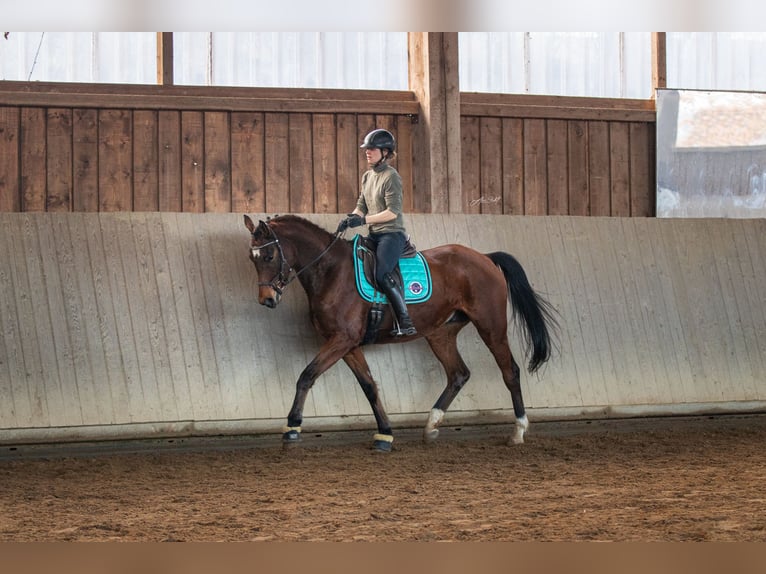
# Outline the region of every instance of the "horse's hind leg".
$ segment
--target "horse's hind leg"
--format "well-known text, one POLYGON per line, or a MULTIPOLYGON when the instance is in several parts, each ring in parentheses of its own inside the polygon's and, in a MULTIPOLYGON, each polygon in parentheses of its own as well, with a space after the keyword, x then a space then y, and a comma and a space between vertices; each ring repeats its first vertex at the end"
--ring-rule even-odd
POLYGON ((496 328, 492 330, 488 330, 479 325, 475 325, 479 334, 489 349, 502 373, 503 380, 511 395, 514 412, 516 418, 515 431, 510 440, 515 444, 520 444, 524 442, 524 435, 529 426, 525 411, 520 382, 520 369, 511 352, 506 332, 506 326, 496 328))
POLYGON ((470 377, 470 372, 459 353, 457 346, 457 334, 465 324, 456 324, 445 328, 432 335, 426 337, 428 343, 434 354, 444 367, 447 377, 447 386, 435 403, 431 410, 424 432, 424 439, 429 442, 436 439, 439 433, 438 426, 441 422, 447 409, 470 377))
POLYGON ((373 448, 378 451, 385 452, 391 451, 393 438, 390 422, 380 399, 377 385, 373 378, 361 348, 357 347, 348 352, 343 358, 354 374, 370 404, 376 420, 378 431, 374 436, 374 443, 373 448))

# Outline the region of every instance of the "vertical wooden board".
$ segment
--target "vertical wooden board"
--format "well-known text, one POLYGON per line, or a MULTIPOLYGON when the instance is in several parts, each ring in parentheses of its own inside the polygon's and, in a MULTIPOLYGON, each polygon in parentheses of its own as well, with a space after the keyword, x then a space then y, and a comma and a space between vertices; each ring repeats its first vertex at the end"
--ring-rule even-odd
POLYGON ((403 201, 403 208, 405 212, 410 213, 414 211, 415 200, 413 182, 413 151, 412 141, 413 135, 412 120, 407 116, 397 116, 396 128, 397 130, 397 157, 396 166, 402 179, 404 196, 403 201))
POLYGON ((590 216, 609 216, 612 210, 610 184, 611 177, 610 172, 610 146, 609 123, 602 121, 590 121, 588 125, 588 181, 590 204, 590 216))
POLYGON ((98 164, 99 180, 99 211, 131 211, 133 207, 133 178, 132 113, 127 110, 112 110, 107 109, 99 111, 99 160, 98 164))
POLYGON ((687 291, 697 324, 695 336, 705 376, 706 400, 722 400, 731 377, 730 364, 732 360, 732 343, 725 310, 725 296, 719 279, 713 255, 713 242, 709 220, 686 220, 690 225, 676 228, 678 243, 688 242, 683 248, 688 257, 684 262, 687 273, 687 278, 691 280, 687 286, 687 291))
POLYGON ((624 257, 621 251, 625 241, 619 218, 599 219, 598 234, 599 242, 598 263, 603 279, 600 283, 599 290, 606 309, 606 327, 616 371, 616 383, 620 393, 617 404, 638 404, 643 393, 644 377, 642 366, 642 360, 637 351, 637 342, 633 327, 633 314, 629 308, 629 297, 626 291, 626 282, 622 275, 621 263, 624 257))
MULTIPOLYGON (((180 416, 193 420, 202 420, 208 416, 208 409, 216 407, 215 396, 211 404, 210 393, 205 383, 206 374, 203 370, 203 357, 208 351, 207 347, 200 347, 196 319, 200 314, 200 305, 197 300, 199 287, 199 280, 190 281, 189 277, 196 278, 197 265, 192 265, 187 272, 186 259, 195 257, 196 251, 195 230, 190 218, 199 216, 176 214, 164 214, 163 219, 165 226, 168 271, 172 285, 173 298, 179 327, 180 347, 185 372, 183 382, 176 381, 177 402, 180 416), (183 400, 188 396, 188 404, 183 400)), ((204 363, 208 368, 208 361, 206 356, 204 363)), ((175 373, 180 371, 178 364, 175 373)))
POLYGON ((115 307, 109 279, 109 269, 115 260, 105 248, 100 218, 88 216, 81 219, 85 237, 80 239, 84 248, 88 252, 92 278, 92 284, 98 322, 98 327, 91 327, 91 331, 99 337, 100 345, 90 344, 91 354, 97 353, 97 347, 101 349, 94 364, 94 386, 96 394, 110 420, 114 424, 127 423, 132 422, 124 408, 127 403, 127 393, 122 349, 117 330, 118 319, 115 313, 115 307), (96 363, 101 369, 95 368, 96 363))
POLYGON ((54 354, 58 373, 59 387, 55 387, 55 379, 51 379, 46 382, 51 426, 79 425, 83 423, 77 383, 77 374, 75 362, 74 343, 69 330, 66 283, 61 279, 71 265, 71 246, 64 243, 68 236, 60 236, 58 227, 53 225, 54 221, 64 219, 66 215, 39 214, 37 218, 37 233, 39 237, 39 260, 44 272, 47 305, 50 310, 50 322, 53 344, 49 351, 54 354))
POLYGON ((188 238, 184 242, 183 256, 187 285, 196 337, 202 375, 203 388, 198 391, 202 401, 202 411, 206 417, 212 420, 223 418, 224 414, 221 392, 221 375, 218 367, 215 342, 218 335, 215 331, 216 325, 220 324, 220 317, 215 315, 215 310, 209 308, 208 291, 213 284, 208 282, 208 272, 206 267, 210 265, 210 254, 205 231, 199 224, 200 216, 189 214, 179 219, 179 230, 182 236, 188 238))
POLYGON ((20 209, 24 211, 46 211, 46 185, 47 181, 46 168, 46 111, 42 108, 21 108, 20 149, 21 204, 20 209))
POLYGON ((335 143, 337 138, 334 115, 330 114, 313 114, 311 118, 312 123, 313 175, 314 203, 314 213, 338 213, 338 197, 337 160, 335 143))
POLYGON ((640 355, 643 364, 649 364, 654 371, 656 387, 649 403, 662 402, 669 404, 676 402, 676 383, 681 377, 673 332, 675 319, 673 311, 672 290, 668 290, 666 277, 667 273, 667 264, 663 254, 656 255, 653 238, 658 232, 655 222, 642 219, 625 218, 622 221, 628 248, 635 252, 631 261, 632 279, 637 288, 637 299, 641 307, 643 327, 648 346, 642 349, 640 355))
MULTIPOLYGON (((84 368, 78 375, 79 396, 83 406, 83 415, 86 423, 97 424, 101 422, 114 423, 114 408, 106 364, 104 344, 104 334, 101 327, 104 319, 100 314, 96 291, 97 285, 93 272, 92 257, 88 248, 87 227, 88 218, 83 214, 73 214, 67 218, 73 249, 73 272, 75 281, 72 286, 78 292, 74 296, 78 298, 80 306, 79 315, 82 322, 83 338, 84 368)), ((102 298, 109 305, 108 295, 102 298)))
POLYGON ((525 197, 525 215, 544 215, 548 213, 547 147, 546 140, 546 124, 544 119, 524 119, 524 169, 525 181, 524 185, 525 197))
POLYGON ((186 365, 181 338, 181 332, 185 327, 180 325, 176 308, 175 295, 176 291, 171 271, 171 265, 168 247, 169 243, 177 241, 177 237, 167 236, 166 216, 158 214, 146 214, 146 222, 148 245, 151 251, 151 260, 154 266, 153 273, 154 282, 150 286, 156 285, 158 310, 162 323, 157 328, 161 338, 159 342, 164 351, 159 359, 166 360, 167 366, 163 365, 163 379, 158 383, 168 397, 168 404, 172 405, 172 412, 181 420, 192 411, 186 365))
MULTIPOLYGON (((114 317, 114 327, 113 336, 118 346, 121 375, 114 378, 113 395, 118 406, 117 420, 125 422, 142 422, 148 420, 156 420, 158 415, 154 408, 154 402, 148 402, 151 397, 144 398, 142 365, 139 356, 139 345, 144 343, 135 332, 143 326, 138 324, 134 330, 135 316, 131 313, 130 302, 130 293, 134 288, 135 281, 134 268, 129 263, 133 249, 132 230, 128 214, 109 213, 99 216, 101 242, 103 247, 105 266, 105 276, 100 280, 105 294, 108 290, 109 301, 114 317), (153 414, 154 418, 147 418, 147 412, 153 414)), ((108 364, 115 359, 109 355, 108 364)))
POLYGON ((16 212, 21 210, 21 191, 19 165, 20 151, 20 113, 18 108, 12 107, 0 107, 0 212, 16 212))
POLYGON ((289 150, 289 141, 288 114, 282 113, 265 113, 265 181, 266 211, 273 214, 286 213, 290 211, 289 196, 289 165, 290 161, 289 150))
MULTIPOLYGON (((53 398, 55 406, 62 406, 55 403, 60 387, 59 376, 55 352, 50 351, 55 349, 51 325, 51 313, 47 303, 45 276, 46 271, 41 262, 39 241, 35 215, 24 214, 19 220, 19 225, 14 232, 15 237, 11 238, 14 251, 19 255, 23 254, 24 264, 23 277, 19 277, 24 284, 16 283, 18 301, 17 309, 22 327, 22 333, 27 332, 25 337, 28 348, 24 349, 25 361, 31 362, 26 368, 28 390, 32 415, 37 426, 53 426, 61 421, 60 415, 52 412, 48 400, 49 394, 53 398)), ((23 268, 18 267, 19 275, 23 268)))
POLYGON ((667 237, 674 222, 670 220, 656 220, 650 220, 651 232, 646 235, 646 240, 651 247, 651 256, 658 266, 655 278, 659 285, 661 293, 660 316, 658 320, 662 326, 660 343, 669 355, 669 376, 666 383, 674 403, 685 403, 694 385, 690 361, 690 352, 687 346, 686 333, 681 315, 685 298, 679 303, 679 297, 684 297, 676 283, 678 260, 674 245, 668 242, 667 237))
MULTIPOLYGON (((32 408, 37 410, 37 426, 61 426, 67 423, 61 392, 61 387, 55 342, 51 318, 60 310, 50 308, 47 293, 48 274, 53 274, 45 265, 41 256, 41 248, 37 222, 40 218, 40 214, 25 214, 20 223, 18 240, 23 242, 22 249, 26 263, 26 272, 28 283, 27 291, 21 290, 22 296, 27 295, 24 299, 32 306, 33 324, 35 335, 32 343, 39 348, 30 355, 35 364, 27 368, 28 373, 37 370, 40 375, 29 380, 29 391, 32 408)), ((21 317, 21 311, 21 305, 17 305, 21 317)))
POLYGON ((568 215, 585 216, 590 215, 589 179, 589 155, 588 124, 584 121, 569 121, 567 133, 568 145, 567 156, 568 162, 568 202, 569 206, 568 215))
POLYGON ((481 197, 481 160, 479 151, 480 139, 480 122, 478 117, 461 117, 461 126, 462 156, 461 168, 462 206, 462 212, 466 214, 472 213, 476 214, 480 213, 481 207, 480 203, 481 197))
POLYGON ((209 111, 204 113, 204 204, 206 212, 230 212, 232 203, 231 182, 231 141, 230 120, 228 112, 213 112, 209 111))
POLYGON ((611 216, 620 217, 630 216, 631 199, 630 194, 630 141, 629 124, 624 122, 610 122, 610 154, 611 198, 611 216))
MULTIPOLYGON (((132 382, 136 386, 129 389, 131 412, 134 422, 162 420, 164 411, 157 385, 159 376, 155 368, 152 345, 156 343, 150 332, 150 321, 157 321, 144 301, 142 284, 148 271, 140 266, 150 265, 142 252, 146 239, 140 232, 140 227, 134 221, 131 213, 123 217, 115 218, 116 235, 121 239, 118 243, 122 273, 125 279, 124 294, 120 293, 121 303, 120 312, 126 314, 120 321, 129 321, 120 337, 122 347, 135 353, 135 374, 132 382), (127 336, 133 336, 128 341, 127 336), (126 332, 129 325, 130 331, 126 332)), ((111 274, 112 281, 120 279, 111 274)), ((112 282, 112 292, 115 293, 115 286, 112 282)))
POLYGON ((134 110, 133 115, 133 172, 134 176, 133 191, 133 211, 157 211, 159 207, 159 131, 158 112, 146 110, 134 110))
POLYGON ((183 210, 182 193, 182 153, 180 112, 159 110, 158 115, 158 210, 163 211, 179 212, 183 210))
POLYGON ((73 178, 72 167, 72 109, 49 108, 47 112, 47 131, 46 142, 47 154, 46 161, 47 185, 46 211, 71 211, 73 178))
POLYGON ((523 120, 512 118, 502 118, 502 195, 503 213, 510 215, 522 215, 524 211, 524 165, 523 120))
POLYGON ((173 384, 167 345, 167 340, 158 287, 158 275, 153 256, 153 243, 159 240, 150 234, 149 220, 158 216, 151 214, 134 213, 130 216, 134 241, 137 267, 135 278, 135 295, 131 305, 131 311, 135 312, 135 306, 140 305, 144 314, 144 323, 141 329, 146 338, 150 353, 146 354, 145 359, 153 374, 153 380, 146 379, 144 389, 154 401, 158 402, 158 409, 164 419, 170 416, 173 421, 178 417, 178 408, 173 384))
POLYGON ((649 123, 630 123, 629 131, 630 151, 630 216, 635 217, 649 217, 653 215, 654 209, 652 192, 654 179, 650 171, 649 155, 650 151, 649 140, 649 123))
MULTIPOLYGON (((741 292, 740 296, 743 324, 743 332, 748 343, 747 347, 755 381, 763 381, 766 377, 766 349, 762 343, 766 338, 766 305, 762 304, 763 286, 766 281, 766 268, 758 254, 766 251, 762 237, 766 234, 765 220, 737 220, 733 230, 733 246, 738 254, 739 272, 737 285, 741 292)), ((766 390, 760 383, 757 387, 756 399, 763 400, 766 396, 766 390)))
POLYGON ((675 221, 684 229, 680 235, 676 232, 675 226, 661 226, 663 244, 662 248, 672 259, 669 263, 669 275, 672 282, 675 306, 678 310, 680 333, 683 343, 681 349, 686 352, 682 356, 686 361, 685 367, 690 375, 682 379, 683 387, 679 389, 680 400, 684 402, 703 402, 711 399, 711 394, 708 390, 708 378, 707 367, 701 355, 699 338, 696 336, 704 327, 705 320, 696 312, 696 307, 699 302, 694 300, 695 287, 692 283, 700 280, 697 268, 699 262, 693 262, 688 243, 691 239, 690 221, 675 221))
POLYGON ((264 212, 266 208, 265 192, 264 145, 264 117, 263 113, 239 112, 232 112, 231 117, 232 193, 231 211, 242 213, 264 212))
POLYGON ((254 413, 254 399, 247 375, 247 369, 241 367, 247 354, 247 339, 237 334, 247 329, 247 323, 245 317, 244 294, 238 291, 232 270, 247 263, 238 247, 247 242, 243 236, 243 242, 235 240, 237 236, 231 233, 222 233, 220 221, 232 219, 232 230, 235 229, 233 218, 225 216, 204 218, 196 224, 205 232, 205 256, 207 263, 203 268, 203 279, 206 285, 216 287, 206 289, 207 306, 213 328, 213 341, 221 388, 220 392, 224 417, 228 419, 240 419, 251 418, 254 413))
POLYGON ((548 194, 548 215, 569 215, 569 200, 568 177, 569 170, 568 159, 568 122, 564 120, 557 120, 551 119, 546 121, 547 143, 547 156, 546 160, 547 166, 548 194))
MULTIPOLYGON (((561 315, 559 319, 562 343, 567 339, 576 338, 572 343, 574 356, 568 359, 563 356, 559 359, 567 364, 574 364, 574 371, 580 384, 582 404, 588 406, 610 405, 609 388, 614 379, 607 380, 606 373, 611 373, 610 356, 605 334, 605 323, 597 293, 591 291, 597 280, 592 275, 591 266, 593 247, 587 228, 590 221, 578 218, 565 217, 560 219, 560 244, 551 240, 558 272, 562 285, 562 292, 553 295, 558 302, 557 306, 561 315)), ((570 372, 565 367, 564 376, 570 372)))
POLYGON ((311 115, 307 113, 294 113, 289 115, 289 210, 293 213, 314 213, 314 199, 312 191, 314 180, 313 168, 314 164, 312 145, 311 115))
POLYGON ((502 201, 503 197, 502 176, 502 143, 502 120, 498 118, 481 118, 480 123, 480 152, 481 188, 480 193, 481 207, 481 213, 490 214, 501 214, 503 210, 502 201))
POLYGON ((360 180, 357 169, 360 152, 357 136, 356 116, 351 114, 338 114, 336 118, 337 126, 337 148, 338 195, 337 204, 339 213, 348 213, 354 210, 360 192, 360 180))
POLYGON ((77 108, 73 110, 73 150, 74 172, 72 207, 73 211, 95 212, 99 210, 98 145, 98 110, 77 108))
POLYGON ((715 221, 708 221, 714 230, 711 234, 713 251, 723 296, 728 330, 728 334, 731 338, 731 359, 729 363, 730 373, 728 395, 734 388, 739 391, 738 396, 745 400, 758 400, 758 373, 764 372, 760 359, 752 328, 752 312, 748 309, 746 292, 741 264, 741 260, 749 255, 738 250, 734 233, 740 230, 737 222, 715 221))
POLYGON ((654 345, 657 339, 648 310, 652 304, 646 277, 649 268, 637 265, 642 259, 643 254, 639 247, 639 234, 636 230, 636 223, 644 221, 630 218, 621 218, 617 220, 621 225, 623 241, 613 243, 625 295, 625 310, 627 317, 626 330, 630 330, 632 345, 638 356, 640 376, 633 400, 637 404, 650 404, 656 401, 669 402, 672 398, 662 384, 667 377, 661 350, 654 345))
POLYGON ((20 218, 13 218, 8 221, 8 249, 9 265, 7 271, 9 275, 8 295, 3 311, 7 318, 6 325, 6 343, 13 352, 10 358, 13 365, 11 378, 8 382, 12 389, 14 408, 17 419, 22 425, 34 427, 41 422, 46 426, 47 422, 43 417, 45 409, 41 403, 44 397, 34 382, 42 377, 40 362, 40 354, 37 345, 33 316, 34 303, 31 298, 25 254, 22 243, 22 231, 20 218))
POLYGON ((88 350, 89 341, 88 330, 90 323, 87 317, 92 310, 91 303, 83 295, 78 274, 83 267, 82 258, 83 247, 75 242, 70 230, 77 229, 77 223, 70 220, 80 218, 81 214, 63 214, 51 220, 51 230, 57 248, 56 259, 58 266, 63 303, 62 310, 66 318, 66 326, 69 336, 68 360, 72 363, 74 388, 67 390, 73 393, 76 398, 77 409, 82 419, 83 424, 96 424, 98 420, 99 407, 96 403, 96 398, 93 386, 93 373, 88 350))
POLYGON ((204 140, 203 113, 195 111, 181 111, 181 206, 183 212, 203 212, 205 208, 204 140))
POLYGON ((0 371, 3 375, 3 381, 0 385, 0 428, 28 427, 32 425, 32 418, 26 385, 26 371, 24 363, 21 330, 17 313, 13 277, 13 261, 14 255, 11 241, 14 231, 11 218, 4 218, 0 233, 3 250, 0 254, 0 329, 0 356, 2 360, 0 371))

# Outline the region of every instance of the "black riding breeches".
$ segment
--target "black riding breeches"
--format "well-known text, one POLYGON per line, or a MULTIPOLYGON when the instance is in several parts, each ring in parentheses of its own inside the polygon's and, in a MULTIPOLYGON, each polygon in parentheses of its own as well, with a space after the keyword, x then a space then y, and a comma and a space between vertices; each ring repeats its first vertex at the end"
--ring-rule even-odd
POLYGON ((407 239, 405 234, 401 232, 390 232, 386 233, 370 234, 369 237, 376 243, 376 251, 377 261, 375 273, 375 279, 378 284, 382 284, 384 276, 394 270, 403 252, 407 239))

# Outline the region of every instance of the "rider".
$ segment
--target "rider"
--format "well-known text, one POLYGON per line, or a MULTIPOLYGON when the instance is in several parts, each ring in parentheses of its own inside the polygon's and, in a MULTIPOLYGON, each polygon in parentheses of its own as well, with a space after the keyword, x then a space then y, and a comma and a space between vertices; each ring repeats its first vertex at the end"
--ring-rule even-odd
POLYGON ((396 142, 394 136, 386 129, 375 129, 366 135, 360 148, 364 149, 369 168, 361 177, 361 192, 354 211, 341 221, 338 227, 340 233, 347 228, 367 224, 369 228, 369 237, 375 242, 377 259, 375 278, 378 285, 388 298, 395 313, 397 324, 391 334, 395 336, 409 336, 417 334, 406 307, 403 290, 393 273, 406 244, 407 239, 402 210, 403 199, 402 182, 399 172, 388 163, 395 158, 396 142))

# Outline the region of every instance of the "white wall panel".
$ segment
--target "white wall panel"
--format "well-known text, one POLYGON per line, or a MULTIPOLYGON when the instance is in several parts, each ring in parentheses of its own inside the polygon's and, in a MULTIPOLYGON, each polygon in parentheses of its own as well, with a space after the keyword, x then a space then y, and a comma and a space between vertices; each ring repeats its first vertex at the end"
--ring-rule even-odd
MULTIPOLYGON (((305 294, 297 283, 288 288, 276 311, 257 305, 256 275, 247 257, 248 236, 240 214, 115 213, 90 214, 3 213, 0 222, 0 442, 243 432, 279 432, 292 402, 296 380, 320 346, 308 319, 305 294)), ((502 250, 518 256, 535 288, 549 299, 561 312, 560 352, 534 377, 522 372, 522 386, 531 420, 716 412, 744 412, 766 408, 766 291, 766 220, 691 220, 412 214, 410 227, 419 249, 457 241, 484 252, 502 250)), ((443 370, 423 340, 404 344, 368 347, 365 352, 394 425, 425 424, 428 410, 446 385, 443 370)), ((512 421, 511 399, 494 361, 471 325, 460 334, 459 347, 473 376, 447 413, 446 425, 512 421)), ((341 362, 319 378, 306 400, 306 430, 374 428, 370 408, 348 368, 341 362)), ((336 226, 337 214, 308 216, 330 230, 336 226)), ((519 340, 512 334, 512 349, 522 363, 519 340)))

